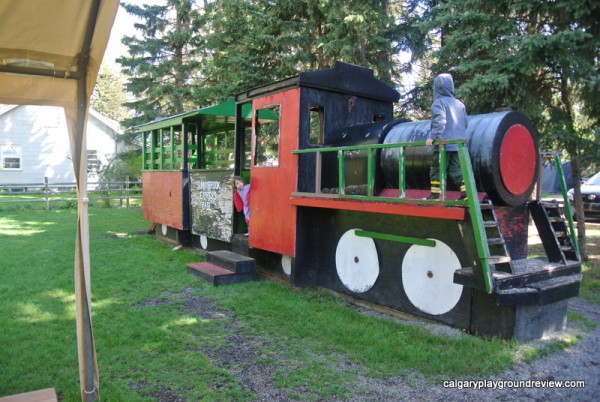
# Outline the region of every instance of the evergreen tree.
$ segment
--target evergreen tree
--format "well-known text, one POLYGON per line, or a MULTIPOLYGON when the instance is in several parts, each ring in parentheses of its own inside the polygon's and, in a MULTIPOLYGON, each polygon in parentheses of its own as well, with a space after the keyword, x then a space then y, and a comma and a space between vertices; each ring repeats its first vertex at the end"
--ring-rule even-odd
POLYGON ((431 77, 443 71, 452 72, 458 84, 458 95, 467 102, 471 113, 489 112, 499 107, 510 107, 523 111, 533 119, 542 133, 547 136, 567 135, 571 137, 580 128, 588 130, 598 125, 600 102, 596 96, 600 79, 597 55, 600 48, 600 25, 594 17, 600 9, 600 4, 592 1, 570 0, 553 1, 545 0, 447 0, 443 2, 432 1, 430 11, 422 16, 429 21, 421 22, 421 27, 429 34, 420 41, 420 56, 433 56, 431 77), (433 48, 433 54, 427 54, 427 48, 433 48), (578 112, 587 119, 577 119, 578 112))
POLYGON ((147 5, 139 6, 126 3, 122 4, 127 12, 141 19, 135 26, 141 36, 126 36, 123 40, 129 51, 129 56, 121 57, 116 61, 123 66, 123 72, 130 77, 126 85, 128 91, 134 95, 135 99, 125 104, 135 111, 135 116, 124 120, 125 127, 148 122, 162 116, 177 114, 196 107, 192 97, 191 80, 200 65, 196 54, 199 24, 199 10, 194 0, 165 0, 165 5, 147 5))
POLYGON ((392 61, 393 48, 391 39, 397 27, 392 16, 388 15, 390 8, 387 1, 333 0, 291 0, 281 1, 259 0, 219 0, 211 3, 207 6, 203 24, 207 31, 203 38, 203 68, 197 98, 218 101, 252 87, 295 75, 299 72, 330 67, 337 60, 363 65, 374 69, 379 78, 390 82, 395 74, 392 61))
POLYGON ((126 125, 139 124, 156 118, 223 101, 227 98, 249 88, 295 75, 299 72, 331 67, 334 61, 338 60, 370 67, 380 79, 389 82, 398 81, 399 70, 395 67, 393 55, 401 45, 392 41, 398 34, 399 25, 394 23, 401 8, 397 3, 384 0, 365 2, 361 0, 218 0, 214 1, 184 0, 165 0, 166 6, 139 6, 122 4, 129 13, 139 17, 141 22, 135 25, 141 37, 125 37, 124 41, 131 55, 118 60, 130 77, 127 87, 136 100, 126 104, 135 111, 136 116, 125 121, 126 125))
POLYGON ((124 77, 119 73, 114 71, 109 67, 103 65, 98 74, 96 84, 90 100, 90 107, 107 117, 116 121, 123 121, 127 116, 127 109, 124 105, 126 101, 124 85, 125 81, 124 77))
MULTIPOLYGON (((600 3, 590 0, 433 0, 424 3, 430 7, 420 15, 420 26, 424 35, 414 41, 420 56, 432 57, 432 76, 446 70, 454 75, 458 85, 457 96, 464 100, 470 113, 490 112, 499 107, 509 107, 522 111, 531 117, 540 132, 543 143, 564 150, 572 161, 576 200, 581 200, 578 196, 580 178, 579 163, 598 158, 598 126, 600 115, 598 53, 600 49, 600 25, 596 16, 600 11, 600 3), (424 50, 434 44, 437 39, 439 46, 431 55, 424 50)), ((581 242, 585 246, 584 225, 579 225, 581 242)), ((578 215, 582 216, 581 205, 576 205, 578 215)), ((585 258, 585 249, 581 252, 585 258)))

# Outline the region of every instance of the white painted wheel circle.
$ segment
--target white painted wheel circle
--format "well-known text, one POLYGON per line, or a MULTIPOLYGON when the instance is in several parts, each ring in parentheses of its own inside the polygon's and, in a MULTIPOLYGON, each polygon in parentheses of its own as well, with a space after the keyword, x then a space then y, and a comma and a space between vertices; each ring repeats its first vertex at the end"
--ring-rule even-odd
POLYGON ((208 246, 208 239, 206 235, 200 235, 199 239, 200 241, 200 245, 202 249, 206 250, 208 246))
POLYGON ((338 242, 336 250, 336 268, 338 276, 346 288, 356 293, 364 293, 371 289, 375 283, 379 275, 380 270, 377 252, 373 238, 361 237, 355 235, 355 229, 351 229, 343 234, 338 242))
POLYGON ((405 292, 412 304, 423 312, 434 315, 440 315, 446 313, 456 306, 462 294, 463 286, 453 283, 454 271, 461 268, 459 259, 449 246, 437 239, 429 239, 435 241, 435 247, 416 245, 411 246, 404 257, 402 264, 402 279, 405 292))
POLYGON ((281 258, 281 264, 283 271, 286 275, 290 276, 291 274, 292 257, 286 255, 282 255, 281 258))
POLYGON ((166 236, 168 231, 168 226, 166 224, 162 224, 161 227, 161 231, 163 236, 166 236))

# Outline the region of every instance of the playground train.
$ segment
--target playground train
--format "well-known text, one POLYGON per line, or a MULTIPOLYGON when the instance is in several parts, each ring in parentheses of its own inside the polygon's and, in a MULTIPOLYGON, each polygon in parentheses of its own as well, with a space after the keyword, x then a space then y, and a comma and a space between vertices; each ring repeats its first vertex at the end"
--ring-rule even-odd
POLYGON ((466 138, 458 147, 467 189, 468 200, 460 200, 457 189, 444 188, 440 201, 423 200, 429 193, 428 175, 433 150, 425 146, 429 123, 392 119, 393 106, 400 94, 374 77, 372 70, 339 62, 330 69, 308 72, 244 92, 222 104, 155 121, 136 127, 143 137, 143 201, 145 218, 152 222, 157 237, 183 246, 206 250, 206 261, 188 265, 188 271, 218 284, 254 279, 255 267, 285 276, 294 286, 316 286, 481 335, 526 340, 539 338, 566 325, 567 299, 578 295, 582 269, 571 225, 556 202, 542 202, 533 195, 538 178, 540 162, 537 135, 528 118, 519 112, 509 111, 470 116, 466 138), (232 176, 241 175, 250 185, 250 228, 233 206, 232 176), (536 224, 546 255, 528 259, 528 227, 530 216, 536 224))

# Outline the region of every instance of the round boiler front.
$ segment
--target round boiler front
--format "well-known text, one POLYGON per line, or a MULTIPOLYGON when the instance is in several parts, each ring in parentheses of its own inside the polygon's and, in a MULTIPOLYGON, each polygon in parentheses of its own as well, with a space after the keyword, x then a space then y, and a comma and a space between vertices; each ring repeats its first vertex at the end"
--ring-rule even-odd
MULTIPOLYGON (((520 112, 511 111, 470 116, 466 136, 475 179, 478 191, 487 193, 495 203, 507 205, 519 205, 527 201, 537 181, 539 157, 537 135, 528 118, 520 112)), ((405 152, 406 162, 406 178, 407 188, 429 189, 429 172, 434 147, 408 147, 405 152)), ((384 140, 385 144, 423 141, 427 139, 431 121, 400 123, 392 127, 384 140)), ((386 149, 381 152, 381 167, 386 188, 398 188, 398 149, 386 149)))

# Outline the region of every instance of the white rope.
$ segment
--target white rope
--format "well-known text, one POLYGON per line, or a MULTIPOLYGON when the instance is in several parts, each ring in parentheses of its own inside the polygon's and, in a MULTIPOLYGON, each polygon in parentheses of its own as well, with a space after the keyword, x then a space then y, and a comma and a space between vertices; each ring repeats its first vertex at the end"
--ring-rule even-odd
POLYGON ((94 387, 92 391, 83 390, 85 391, 83 392, 87 395, 90 395, 96 393, 96 387, 94 387))

